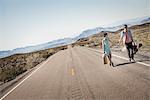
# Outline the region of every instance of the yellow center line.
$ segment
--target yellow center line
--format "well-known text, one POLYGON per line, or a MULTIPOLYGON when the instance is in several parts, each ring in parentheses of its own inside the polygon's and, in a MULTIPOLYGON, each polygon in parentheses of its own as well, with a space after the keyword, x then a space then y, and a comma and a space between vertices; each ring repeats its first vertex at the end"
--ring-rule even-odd
POLYGON ((75 71, 72 67, 71 71, 71 75, 74 76, 75 75, 75 71))

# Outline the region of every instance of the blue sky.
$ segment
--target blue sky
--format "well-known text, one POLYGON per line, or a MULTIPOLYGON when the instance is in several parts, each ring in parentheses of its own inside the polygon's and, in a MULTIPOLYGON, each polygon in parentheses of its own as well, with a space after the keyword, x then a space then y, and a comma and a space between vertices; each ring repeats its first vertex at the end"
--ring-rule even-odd
POLYGON ((0 50, 8 50, 20 47, 35 45, 51 41, 56 39, 76 36, 84 30, 87 29, 96 27, 100 27, 104 25, 110 24, 114 22, 126 19, 130 19, 139 17, 148 16, 150 15, 150 0, 0 0, 0 50))

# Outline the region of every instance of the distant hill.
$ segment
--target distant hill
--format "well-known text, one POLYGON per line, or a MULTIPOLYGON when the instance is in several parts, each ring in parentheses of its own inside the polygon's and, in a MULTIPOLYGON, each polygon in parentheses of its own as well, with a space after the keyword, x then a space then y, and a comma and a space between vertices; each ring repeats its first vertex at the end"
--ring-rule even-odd
POLYGON ((27 53, 35 51, 42 50, 55 47, 66 45, 73 42, 73 39, 69 38, 63 38, 65 39, 60 39, 56 40, 46 43, 38 45, 32 46, 23 47, 14 49, 12 50, 4 51, 0 51, 0 58, 9 56, 14 54, 23 53, 27 53))
POLYGON ((87 37, 91 35, 99 33, 103 31, 115 32, 116 31, 120 29, 121 29, 123 24, 128 24, 129 26, 138 25, 145 23, 150 22, 150 17, 141 17, 143 18, 139 18, 126 20, 121 21, 111 24, 107 27, 99 27, 92 29, 88 29, 82 32, 80 35, 73 38, 67 38, 55 40, 50 42, 38 45, 32 46, 23 47, 14 49, 12 50, 4 51, 0 51, 0 58, 6 57, 14 54, 21 53, 27 53, 35 51, 42 50, 55 47, 60 46, 61 46, 73 43, 77 41, 79 39, 87 37))

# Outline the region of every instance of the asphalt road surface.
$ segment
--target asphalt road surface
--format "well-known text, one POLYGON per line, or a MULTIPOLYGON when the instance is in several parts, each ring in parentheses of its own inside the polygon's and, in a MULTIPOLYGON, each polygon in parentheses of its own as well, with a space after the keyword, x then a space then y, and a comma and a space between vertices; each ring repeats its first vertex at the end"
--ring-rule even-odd
POLYGON ((104 65, 102 61, 102 54, 82 47, 75 47, 73 48, 69 47, 68 49, 60 51, 52 56, 44 63, 40 66, 38 70, 37 70, 24 81, 22 82, 14 89, 3 98, 3 100, 150 100, 150 67, 136 63, 128 63, 128 61, 115 57, 113 57, 114 64, 117 66, 113 67, 108 65, 104 65))

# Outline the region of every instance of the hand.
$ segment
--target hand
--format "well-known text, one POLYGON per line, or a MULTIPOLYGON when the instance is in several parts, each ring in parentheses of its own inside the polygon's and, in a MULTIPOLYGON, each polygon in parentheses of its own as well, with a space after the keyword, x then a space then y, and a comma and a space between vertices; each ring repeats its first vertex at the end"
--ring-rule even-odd
POLYGON ((105 54, 105 50, 103 53, 105 54))
POLYGON ((121 42, 119 41, 117 45, 118 46, 120 46, 121 42))
POLYGON ((119 46, 121 44, 122 40, 121 38, 118 42, 119 46))
POLYGON ((119 48, 120 47, 119 43, 115 45, 117 46, 115 47, 119 48))

